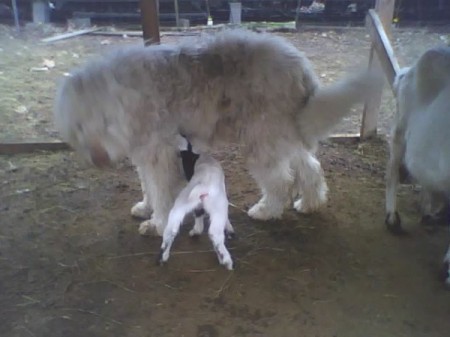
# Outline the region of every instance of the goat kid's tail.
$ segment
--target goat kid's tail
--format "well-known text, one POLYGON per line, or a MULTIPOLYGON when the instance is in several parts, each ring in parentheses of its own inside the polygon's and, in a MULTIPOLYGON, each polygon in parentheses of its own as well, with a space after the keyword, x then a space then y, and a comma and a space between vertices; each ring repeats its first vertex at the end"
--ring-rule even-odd
POLYGON ((305 108, 298 114, 298 121, 302 136, 305 137, 306 142, 312 145, 318 141, 327 137, 334 126, 338 124, 350 111, 354 104, 364 102, 382 83, 382 79, 381 75, 366 71, 349 76, 341 80, 334 84, 318 89, 314 95, 309 100, 305 108))
POLYGON ((199 202, 203 200, 202 199, 208 195, 208 188, 202 184, 197 184, 199 185, 194 186, 190 193, 189 194, 189 200, 193 202, 195 201, 199 202))

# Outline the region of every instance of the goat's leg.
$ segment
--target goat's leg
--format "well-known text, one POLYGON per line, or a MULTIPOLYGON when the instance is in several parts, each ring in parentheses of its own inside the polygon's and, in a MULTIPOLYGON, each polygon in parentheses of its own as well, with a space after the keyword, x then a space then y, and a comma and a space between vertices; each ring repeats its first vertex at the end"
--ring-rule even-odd
POLYGON ((448 287, 450 288, 450 246, 449 246, 446 254, 444 258, 444 262, 446 266, 447 271, 446 276, 445 282, 448 287))
POLYGON ((403 161, 405 152, 405 146, 404 131, 396 125, 392 134, 392 138, 390 146, 390 157, 386 171, 386 205, 386 216, 385 223, 390 231, 395 234, 402 234, 404 231, 401 226, 401 220, 397 210, 397 192, 399 181, 399 175, 400 167, 403 161))

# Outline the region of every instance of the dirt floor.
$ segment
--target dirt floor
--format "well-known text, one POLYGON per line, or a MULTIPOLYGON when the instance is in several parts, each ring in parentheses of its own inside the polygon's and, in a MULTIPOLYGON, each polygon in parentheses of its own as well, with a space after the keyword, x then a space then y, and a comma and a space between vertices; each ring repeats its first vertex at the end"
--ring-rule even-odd
MULTIPOLYGON (((174 244, 172 256, 167 266, 161 267, 154 265, 161 239, 138 236, 137 229, 139 222, 130 216, 129 209, 141 196, 136 174, 127 162, 120 163, 115 169, 101 171, 85 166, 70 152, 0 156, 0 337, 43 336, 118 336, 123 337, 160 336, 211 337, 238 336, 397 337, 445 337, 450 330, 450 292, 445 290, 439 277, 441 261, 448 244, 448 229, 444 227, 430 233, 419 224, 418 193, 410 186, 403 186, 399 194, 399 205, 404 225, 411 235, 402 238, 390 236, 384 228, 384 168, 387 154, 384 140, 375 140, 364 144, 324 142, 319 153, 330 188, 329 204, 315 214, 307 216, 288 211, 282 221, 260 222, 250 220, 244 211, 258 199, 258 191, 244 168, 238 149, 229 148, 215 155, 222 161, 226 172, 230 200, 236 207, 230 207, 230 218, 239 236, 227 244, 236 262, 236 270, 228 272, 219 266, 206 235, 195 241, 188 238, 186 225, 174 244)), ((28 29, 26 35, 15 37, 7 27, 0 27, 0 134, 3 140, 32 139, 55 139, 57 135, 51 125, 51 105, 56 79, 87 57, 120 43, 140 43, 139 39, 108 38, 87 36, 50 45, 39 44, 39 38, 59 31, 53 28, 28 29), (45 59, 55 61, 55 66, 45 70, 29 70, 41 66, 45 59)), ((310 31, 299 34, 282 34, 291 40, 311 58, 324 82, 335 79, 351 65, 366 63, 369 45, 364 30, 342 31, 310 31)), ((417 54, 428 47, 444 41, 448 35, 424 30, 402 31, 395 33, 396 49, 403 65, 411 62, 417 54)), ((384 131, 392 113, 392 102, 387 92, 383 105, 381 125, 384 131)), ((358 117, 346 119, 337 131, 354 132, 358 125, 358 117)), ((175 43, 177 38, 167 37, 162 42, 175 43)))

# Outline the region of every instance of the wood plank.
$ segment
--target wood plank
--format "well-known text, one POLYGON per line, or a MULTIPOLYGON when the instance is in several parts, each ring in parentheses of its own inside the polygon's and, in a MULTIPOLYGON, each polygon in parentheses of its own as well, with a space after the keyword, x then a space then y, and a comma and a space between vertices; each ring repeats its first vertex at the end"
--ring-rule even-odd
POLYGON ((0 155, 12 155, 26 153, 30 153, 40 151, 55 151, 70 150, 69 144, 62 142, 39 142, 27 143, 0 143, 0 155))
POLYGON ((42 39, 41 41, 45 43, 50 43, 58 41, 65 39, 71 38, 90 33, 102 29, 99 27, 92 27, 94 28, 85 29, 63 34, 54 36, 52 37, 42 39))
POLYGON ((158 13, 158 8, 156 0, 140 0, 140 5, 143 35, 145 45, 154 44, 160 44, 159 18, 158 13))
POLYGON ((392 46, 388 37, 385 31, 377 13, 373 10, 369 10, 369 12, 366 18, 366 25, 370 35, 373 42, 373 46, 377 54, 379 60, 386 76, 391 87, 392 88, 395 78, 399 70, 399 65, 394 53, 392 46))
MULTIPOLYGON (((360 132, 362 140, 370 137, 376 135, 379 111, 381 103, 383 88, 380 87, 379 91, 374 93, 370 99, 366 103, 364 107, 361 129, 360 132)), ((391 27, 394 11, 395 0, 377 0, 375 8, 379 16, 387 36, 390 36, 391 32, 391 27)), ((373 42, 370 53, 369 68, 373 69, 376 71, 382 71, 382 66, 375 52, 375 46, 373 42)))

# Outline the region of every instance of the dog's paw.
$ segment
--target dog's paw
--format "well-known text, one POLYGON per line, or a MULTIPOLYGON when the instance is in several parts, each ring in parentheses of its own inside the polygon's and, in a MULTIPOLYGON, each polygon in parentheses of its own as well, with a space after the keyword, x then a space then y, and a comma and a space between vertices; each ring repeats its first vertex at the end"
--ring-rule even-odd
POLYGON ((261 203, 257 203, 248 210, 250 211, 247 212, 250 217, 256 220, 263 220, 277 219, 281 218, 282 214, 282 210, 281 212, 274 212, 270 209, 265 204, 261 203))
POLYGON ((164 228, 162 223, 154 220, 155 219, 151 219, 141 223, 139 226, 139 234, 143 236, 162 236, 164 231, 164 228))
POLYGON ((294 209, 298 212, 304 214, 308 214, 312 213, 316 211, 325 203, 326 203, 326 198, 323 200, 318 200, 315 202, 310 202, 306 203, 303 198, 300 199, 295 201, 294 204, 294 209))
POLYGON ((307 214, 312 213, 316 211, 323 205, 327 202, 327 193, 328 189, 326 185, 323 185, 319 190, 309 194, 310 196, 304 194, 303 197, 295 201, 293 206, 296 211, 300 213, 307 214))
POLYGON ((131 214, 133 217, 145 219, 151 218, 150 217, 152 210, 150 206, 142 201, 141 201, 137 203, 131 208, 131 214))

